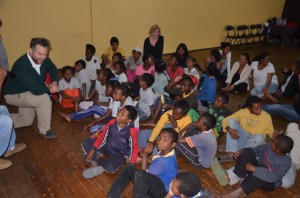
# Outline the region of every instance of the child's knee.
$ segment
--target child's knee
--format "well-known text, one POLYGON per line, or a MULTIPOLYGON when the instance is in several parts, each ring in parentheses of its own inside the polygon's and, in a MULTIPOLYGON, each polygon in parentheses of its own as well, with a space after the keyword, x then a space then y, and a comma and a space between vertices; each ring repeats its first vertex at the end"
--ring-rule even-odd
POLYGON ((251 147, 255 147, 261 145, 265 143, 265 136, 261 135, 255 135, 252 140, 249 146, 251 147))
POLYGON ((233 119, 229 119, 228 121, 229 123, 229 127, 233 129, 237 130, 240 126, 239 122, 237 120, 232 118, 233 119))
POLYGON ((87 137, 82 141, 82 149, 87 153, 92 149, 93 145, 93 144, 95 141, 94 139, 87 137))
POLYGON ((137 170, 135 173, 134 180, 135 182, 139 182, 140 181, 145 177, 144 174, 145 172, 142 170, 137 170))

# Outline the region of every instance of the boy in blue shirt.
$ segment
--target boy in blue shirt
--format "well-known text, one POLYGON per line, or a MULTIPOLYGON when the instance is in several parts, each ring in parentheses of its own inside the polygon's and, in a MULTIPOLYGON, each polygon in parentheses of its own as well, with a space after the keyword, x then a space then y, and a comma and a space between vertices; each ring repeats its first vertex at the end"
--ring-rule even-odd
POLYGON ((120 174, 116 179, 112 185, 106 197, 118 198, 130 182, 134 183, 133 184, 133 197, 145 197, 149 196, 154 197, 163 197, 167 195, 169 188, 170 183, 175 177, 177 173, 178 169, 177 165, 176 156, 174 149, 177 144, 178 140, 178 133, 174 129, 170 128, 163 128, 158 137, 156 142, 159 152, 152 157, 152 162, 148 169, 147 168, 148 155, 151 153, 146 149, 141 151, 142 161, 142 170, 137 170, 134 166, 128 165, 124 168, 120 174))

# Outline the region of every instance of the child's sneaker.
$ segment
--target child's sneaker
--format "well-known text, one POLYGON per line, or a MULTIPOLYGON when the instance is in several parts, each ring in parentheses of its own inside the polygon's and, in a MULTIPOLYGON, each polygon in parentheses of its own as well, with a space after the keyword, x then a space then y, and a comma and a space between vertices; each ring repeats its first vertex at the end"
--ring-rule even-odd
POLYGON ((212 171, 216 177, 221 186, 224 186, 228 184, 228 181, 226 172, 222 167, 219 162, 217 158, 215 157, 212 162, 211 167, 212 171))
POLYGON ((14 149, 11 150, 6 152, 4 155, 6 157, 8 157, 25 149, 26 148, 26 144, 22 143, 18 144, 15 144, 14 149))
POLYGON ((7 168, 11 166, 12 164, 13 163, 9 160, 4 159, 0 159, 0 170, 6 169, 7 168))
POLYGON ((219 163, 220 162, 230 162, 235 160, 231 157, 227 155, 229 154, 226 154, 218 156, 219 163))
POLYGON ((226 170, 227 175, 229 180, 229 185, 233 185, 240 181, 240 177, 237 176, 233 171, 234 167, 229 168, 231 169, 226 170))
POLYGON ((257 95, 257 97, 262 98, 264 97, 264 93, 262 91, 261 93, 257 95))
POLYGON ((87 179, 90 179, 94 177, 103 173, 104 171, 103 167, 101 166, 94 166, 96 167, 92 167, 87 169, 83 171, 82 176, 87 179))

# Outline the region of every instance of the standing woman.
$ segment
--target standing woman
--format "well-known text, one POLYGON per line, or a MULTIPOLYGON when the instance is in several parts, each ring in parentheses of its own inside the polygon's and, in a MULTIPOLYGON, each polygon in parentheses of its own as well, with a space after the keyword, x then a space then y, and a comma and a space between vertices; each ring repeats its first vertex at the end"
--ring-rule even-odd
POLYGON ((278 88, 278 80, 276 75, 275 74, 275 70, 274 66, 270 61, 270 54, 266 52, 262 52, 258 57, 258 61, 253 61, 251 65, 253 79, 253 83, 254 87, 251 91, 251 95, 256 95, 261 98, 265 96, 266 97, 273 101, 274 103, 278 101, 273 97, 272 98, 272 94, 276 92, 278 88))
POLYGON ((151 54, 153 55, 155 60, 162 60, 163 49, 164 43, 164 38, 165 37, 161 36, 161 30, 159 26, 157 25, 152 25, 149 31, 149 37, 145 39, 144 44, 144 50, 143 48, 144 54, 151 54))

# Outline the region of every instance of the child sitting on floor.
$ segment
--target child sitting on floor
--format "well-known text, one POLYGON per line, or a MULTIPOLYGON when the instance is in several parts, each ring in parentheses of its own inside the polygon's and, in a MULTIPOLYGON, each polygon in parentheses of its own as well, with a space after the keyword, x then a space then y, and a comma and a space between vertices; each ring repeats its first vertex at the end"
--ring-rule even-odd
POLYGON ((157 61, 155 64, 155 69, 154 82, 151 87, 153 90, 156 96, 160 96, 164 94, 166 95, 168 94, 164 91, 164 87, 168 84, 168 78, 165 72, 166 67, 164 62, 160 61, 157 61))
POLYGON ((162 129, 157 139, 157 147, 160 151, 152 157, 152 162, 147 170, 148 155, 153 151, 145 150, 141 151, 142 159, 142 170, 137 169, 131 165, 127 165, 118 176, 112 185, 106 197, 116 198, 120 197, 127 185, 131 182, 133 183, 133 197, 164 197, 167 195, 171 181, 175 178, 178 170, 176 156, 174 149, 178 141, 178 134, 174 129, 170 128, 162 129))
MULTIPOLYGON (((173 85, 179 83, 171 79, 171 82, 165 87, 165 91, 169 93, 168 94, 172 95, 176 95, 176 97, 177 101, 182 100, 181 99, 187 102, 191 108, 190 112, 189 110, 189 114, 193 119, 195 114, 193 113, 192 115, 192 108, 194 113, 197 109, 198 105, 197 104, 197 98, 196 94, 193 89, 194 85, 194 84, 190 76, 184 74, 182 78, 177 79, 181 79, 179 84, 181 84, 180 88, 171 88, 173 85)), ((155 126, 156 123, 159 118, 161 113, 165 111, 167 109, 172 109, 176 101, 172 101, 169 97, 165 95, 160 95, 162 96, 157 99, 157 105, 156 105, 154 113, 151 119, 144 123, 142 123, 142 125, 147 126, 155 126)), ((197 115, 195 120, 196 120, 200 117, 198 116, 197 115)))
POLYGON ((200 179, 195 173, 189 172, 179 172, 176 176, 172 181, 169 187, 169 189, 168 194, 164 197, 167 198, 172 198, 179 197, 183 198, 194 197, 192 198, 200 197, 204 195, 206 195, 209 193, 205 193, 205 189, 203 192, 201 189, 201 183, 200 179))
POLYGON ((82 94, 82 98, 85 99, 87 99, 90 91, 91 86, 91 82, 89 78, 89 74, 87 72, 85 68, 86 66, 86 62, 83 60, 79 60, 75 62, 74 67, 76 73, 75 74, 77 79, 79 83, 82 94))
MULTIPOLYGON (((110 105, 111 111, 107 110, 105 114, 105 109, 100 109, 92 108, 90 112, 83 111, 78 113, 71 114, 65 114, 61 113, 61 115, 67 119, 68 121, 80 119, 86 117, 91 114, 94 113, 98 115, 102 115, 104 116, 100 117, 94 122, 89 126, 91 126, 103 120, 104 119, 109 118, 111 114, 113 116, 111 117, 115 117, 120 109, 127 105, 134 106, 133 100, 132 99, 129 95, 129 89, 127 85, 123 84, 118 84, 113 91, 113 100, 110 105), (84 114, 87 113, 86 115, 84 114)), ((139 130, 139 121, 138 116, 134 121, 134 125, 137 131, 139 130)), ((84 128, 86 130, 88 126, 84 128)))
POLYGON ((215 127, 216 119, 214 116, 208 113, 203 113, 197 122, 190 126, 190 127, 187 131, 183 137, 179 138, 179 142, 177 146, 178 150, 187 158, 190 163, 195 166, 199 169, 208 168, 210 167, 213 159, 214 159, 217 149, 217 142, 214 133, 212 129, 215 127))
POLYGON ((82 147, 85 153, 86 157, 85 161, 93 167, 86 169, 83 173, 83 177, 89 179, 94 177, 100 174, 104 171, 109 173, 113 173, 126 161, 129 163, 136 163, 138 152, 137 132, 134 128, 133 123, 137 116, 137 112, 133 106, 125 105, 118 113, 117 118, 112 120, 107 123, 105 127, 96 139, 94 138, 86 138, 82 143, 82 147))
POLYGON ((227 93, 221 92, 216 96, 216 98, 213 104, 211 103, 209 106, 208 112, 216 117, 216 125, 214 129, 214 133, 217 138, 222 137, 223 133, 222 124, 223 119, 228 116, 231 115, 231 111, 228 109, 226 105, 228 104, 229 100, 229 96, 227 93))
POLYGON ((72 67, 70 66, 65 66, 63 69, 63 74, 64 78, 59 81, 60 98, 61 96, 60 103, 61 107, 66 108, 75 108, 76 113, 78 110, 78 105, 80 101, 81 97, 81 92, 79 88, 79 84, 76 78, 73 77, 74 73, 74 71, 72 67))
POLYGON ((127 83, 128 81, 128 79, 125 73, 126 72, 126 68, 124 62, 122 61, 116 61, 118 62, 114 62, 113 67, 113 72, 115 76, 115 78, 113 78, 121 83, 127 83))
POLYGON ((200 79, 200 77, 199 70, 198 72, 196 68, 197 66, 201 73, 202 74, 200 66, 197 64, 196 60, 192 57, 188 57, 186 62, 186 66, 188 67, 184 68, 185 75, 186 74, 193 77, 194 76, 197 80, 197 82, 194 88, 194 90, 196 90, 200 79))
POLYGON ((109 102, 109 98, 105 95, 106 84, 110 79, 114 77, 114 75, 111 71, 110 69, 104 68, 100 70, 97 75, 97 79, 95 85, 95 87, 91 90, 87 99, 87 101, 84 101, 80 103, 80 108, 83 109, 87 109, 92 106, 95 105, 97 105, 108 106, 109 102))
POLYGON ((246 108, 242 109, 227 117, 222 121, 223 132, 227 132, 226 135, 226 155, 222 156, 220 160, 225 161, 231 160, 235 152, 241 149, 249 147, 254 147, 263 144, 265 141, 265 136, 267 135, 271 138, 275 138, 278 134, 283 133, 274 130, 271 117, 268 113, 262 110, 261 99, 256 96, 249 96, 246 101, 246 108))
POLYGON ((207 76, 204 80, 201 86, 197 96, 198 104, 198 111, 201 112, 206 112, 208 111, 209 103, 212 103, 215 99, 216 92, 217 86, 216 80, 214 74, 216 73, 217 67, 215 63, 214 62, 210 62, 206 69, 207 71, 207 76))
POLYGON ((182 76, 180 75, 184 74, 184 71, 182 67, 178 66, 179 56, 176 54, 172 54, 169 59, 169 65, 167 67, 167 73, 170 79, 170 80, 174 79, 178 76, 182 76))
POLYGON ((268 191, 272 191, 281 185, 281 181, 283 177, 291 167, 291 159, 288 153, 292 150, 294 144, 293 140, 289 137, 285 135, 279 135, 273 140, 271 144, 266 144, 258 146, 254 148, 246 148, 242 150, 235 153, 234 156, 237 159, 236 164, 233 170, 227 170, 228 181, 230 185, 233 185, 239 181, 241 182, 240 187, 234 191, 228 194, 219 197, 226 198, 232 198, 239 197, 244 194, 244 195, 248 195, 258 189, 268 191))
POLYGON ((131 86, 131 97, 134 98, 138 96, 140 88, 138 80, 141 78, 144 73, 146 73, 150 74, 154 76, 155 72, 154 64, 154 60, 153 55, 149 54, 144 54, 142 58, 143 60, 143 64, 137 66, 136 69, 136 77, 135 77, 132 85, 131 86))
POLYGON ((121 53, 117 52, 113 54, 112 59, 112 60, 109 64, 105 65, 105 68, 107 68, 111 70, 111 71, 115 70, 113 68, 114 63, 119 61, 123 61, 123 57, 121 53))
POLYGON ((149 54, 144 54, 142 58, 143 60, 143 64, 137 66, 136 69, 136 75, 138 78, 142 78, 141 77, 144 73, 148 73, 152 75, 156 74, 155 73, 154 63, 154 59, 153 55, 149 54))
POLYGON ((150 74, 146 73, 141 76, 143 77, 139 79, 140 88, 139 97, 138 97, 134 99, 138 101, 138 104, 136 105, 136 109, 138 113, 139 119, 141 121, 146 119, 150 117, 148 116, 153 116, 154 112, 154 110, 153 105, 156 99, 156 97, 151 87, 154 81, 154 77, 150 74))
POLYGON ((126 74, 128 78, 128 82, 132 83, 135 76, 135 71, 137 66, 143 64, 142 57, 142 51, 139 47, 135 47, 137 48, 132 49, 132 55, 128 57, 124 63, 126 67, 126 74))
MULTIPOLYGON (((106 49, 106 50, 101 56, 102 61, 103 65, 107 65, 112 62, 113 56, 115 53, 119 53, 123 55, 125 54, 124 50, 120 47, 119 46, 119 41, 117 37, 112 37, 110 40, 110 44, 111 46, 106 49)), ((123 56, 121 60, 123 60, 126 58, 124 57, 123 56)))
POLYGON ((85 55, 86 56, 82 58, 86 63, 86 71, 88 72, 91 83, 94 85, 97 78, 97 75, 100 69, 100 63, 99 58, 95 56, 96 49, 93 45, 89 44, 86 44, 85 55))
MULTIPOLYGON (((192 120, 188 113, 190 109, 190 108, 187 102, 182 100, 175 104, 173 109, 165 112, 161 117, 157 124, 154 128, 153 130, 143 130, 139 132, 138 136, 139 148, 142 149, 145 147, 150 150, 153 151, 154 147, 154 142, 157 137, 157 136, 162 129, 166 127, 171 127, 175 129, 178 132, 184 128, 193 121, 192 120)), ((154 154, 157 152, 155 150, 154 154)))
POLYGON ((295 95, 299 90, 300 86, 299 76, 300 70, 300 60, 295 60, 297 61, 294 61, 290 69, 286 69, 282 71, 285 75, 285 79, 283 82, 279 83, 279 88, 277 92, 275 94, 276 97, 282 97, 280 96, 287 97, 291 97, 295 95))
POLYGON ((98 117, 97 120, 96 120, 87 126, 83 127, 86 131, 87 127, 91 127, 95 124, 107 118, 109 119, 111 115, 114 119, 117 115, 117 110, 119 106, 119 103, 115 102, 113 98, 114 89, 120 84, 119 82, 114 80, 111 80, 106 83, 106 87, 105 92, 106 96, 109 97, 109 105, 107 108, 106 106, 94 105, 90 107, 87 109, 71 114, 65 114, 60 112, 61 115, 68 121, 75 120, 79 120, 93 115, 98 117))

